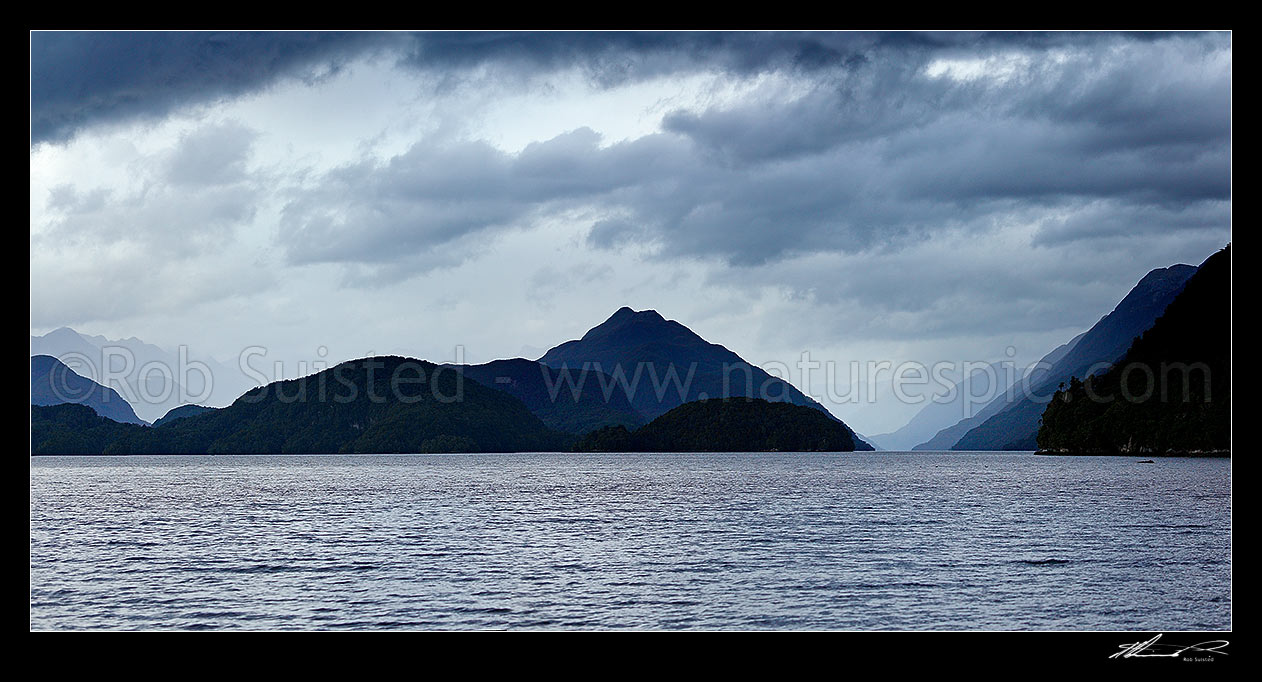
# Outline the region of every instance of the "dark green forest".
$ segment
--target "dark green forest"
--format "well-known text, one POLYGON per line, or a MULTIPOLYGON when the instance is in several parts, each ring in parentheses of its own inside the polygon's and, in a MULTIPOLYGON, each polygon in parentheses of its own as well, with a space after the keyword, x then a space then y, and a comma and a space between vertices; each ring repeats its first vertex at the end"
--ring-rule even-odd
POLYGON ((74 455, 102 455, 110 445, 134 435, 139 436, 151 428, 135 424, 123 424, 99 415, 88 405, 72 403, 64 403, 47 406, 31 405, 31 452, 35 455, 57 454, 74 455))
POLYGON ((846 427, 818 410, 789 403, 742 398, 700 400, 683 404, 658 417, 634 432, 620 426, 602 428, 587 435, 574 446, 578 452, 799 452, 805 451, 846 452, 855 450, 855 443, 846 427))

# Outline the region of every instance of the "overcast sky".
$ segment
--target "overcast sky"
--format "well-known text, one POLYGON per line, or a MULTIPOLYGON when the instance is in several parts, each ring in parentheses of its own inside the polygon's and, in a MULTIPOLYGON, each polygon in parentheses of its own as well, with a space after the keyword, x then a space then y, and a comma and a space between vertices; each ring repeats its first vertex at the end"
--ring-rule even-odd
MULTIPOLYGON (((851 361, 1034 361, 1104 316, 1148 270, 1177 263, 1198 264, 1230 240, 1230 34, 507 33, 358 34, 31 33, 31 334, 59 327, 192 349, 233 361, 246 346, 266 346, 269 360, 341 360, 377 353, 402 353, 441 362, 462 346, 468 362, 539 354, 603 321, 620 306, 654 309, 756 363, 834 362, 843 381, 851 361)), ((920 408, 886 397, 874 403, 830 403, 833 412, 863 434, 893 430, 920 408)))

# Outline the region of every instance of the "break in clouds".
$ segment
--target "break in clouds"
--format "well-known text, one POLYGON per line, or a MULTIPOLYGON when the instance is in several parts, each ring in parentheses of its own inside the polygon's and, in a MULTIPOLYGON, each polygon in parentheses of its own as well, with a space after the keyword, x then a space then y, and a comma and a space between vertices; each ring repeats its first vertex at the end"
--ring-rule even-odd
POLYGON ((322 344, 352 357, 398 347, 432 355, 461 342, 477 360, 519 355, 523 344, 544 348, 577 336, 623 305, 656 309, 752 360, 793 362, 807 348, 839 360, 996 360, 1009 344, 1030 362, 1096 322, 1149 270, 1179 262, 1196 265, 1230 239, 1231 45, 1227 34, 506 33, 354 34, 38 33, 31 34, 32 333, 63 325, 161 343, 206 342, 222 355, 260 341, 297 355, 322 344))

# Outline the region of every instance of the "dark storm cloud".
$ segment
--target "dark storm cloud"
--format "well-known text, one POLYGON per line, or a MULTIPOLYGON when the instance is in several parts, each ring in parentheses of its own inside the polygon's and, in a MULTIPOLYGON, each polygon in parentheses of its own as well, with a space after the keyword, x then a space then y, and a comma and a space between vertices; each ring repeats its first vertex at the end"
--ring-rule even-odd
POLYGON ((659 75, 704 68, 747 74, 771 70, 811 71, 853 67, 865 63, 874 52, 893 50, 917 60, 934 50, 983 45, 1058 45, 1097 40, 1092 34, 903 34, 776 32, 441 32, 413 34, 386 32, 72 32, 37 31, 31 33, 31 143, 66 141, 83 127, 99 123, 158 118, 186 105, 202 104, 255 91, 287 76, 311 80, 333 73, 348 62, 369 52, 389 54, 402 66, 457 79, 463 71, 492 62, 507 74, 580 68, 598 85, 609 86, 659 75))
POLYGON ((96 123, 160 117, 185 104, 204 103, 253 91, 283 76, 315 78, 334 70, 349 58, 390 39, 388 35, 343 33, 85 32, 38 32, 31 32, 31 143, 65 141, 82 127, 96 123))
MULTIPOLYGON (((806 72, 859 66, 876 54, 889 51, 920 57, 939 50, 990 48, 1005 46, 1040 48, 1089 44, 1101 39, 1096 33, 897 32, 893 33, 786 31, 700 32, 591 32, 445 32, 412 34, 403 62, 418 68, 461 68, 492 62, 538 70, 580 67, 597 82, 612 86, 626 81, 701 67, 714 68, 740 75, 788 69, 806 72)), ((1160 34, 1146 34, 1147 39, 1157 39, 1160 34)))
POLYGON ((1140 233, 1214 229, 1225 235, 1230 220, 1223 208, 1230 199, 1230 40, 1224 35, 1178 34, 1134 40, 1124 36, 1099 35, 1094 44, 1054 43, 1032 35, 1028 44, 983 41, 966 52, 951 48, 930 54, 877 50, 858 67, 813 76, 805 93, 757 92, 730 106, 667 114, 663 126, 690 139, 704 152, 711 174, 698 161, 686 185, 690 190, 639 205, 651 234, 674 251, 719 256, 734 264, 759 264, 786 255, 824 250, 853 252, 954 228, 984 234, 1008 223, 1044 224, 1038 244, 1140 233), (667 214, 662 209, 692 198, 692 208, 667 214), (937 60, 973 60, 962 65, 937 60))
POLYGON ((593 33, 585 32, 443 32, 412 34, 385 32, 39 32, 31 32, 31 143, 65 141, 81 128, 97 123, 160 117, 184 105, 205 103, 258 90, 284 77, 315 79, 335 71, 349 61, 370 51, 387 52, 402 66, 457 78, 461 72, 492 61, 508 71, 531 72, 577 67, 604 86, 709 65, 746 72, 771 66, 812 68, 856 58, 856 49, 877 39, 856 34, 593 33))
POLYGON ((1019 119, 983 120, 957 115, 890 139, 884 159, 892 183, 904 196, 961 202, 999 198, 1050 199, 1061 197, 1108 197, 1127 196, 1162 202, 1225 199, 1229 192, 1230 155, 1227 145, 1187 147, 1185 141, 1172 141, 1169 146, 1092 146, 1084 140, 1097 136, 1100 131, 1019 119))
POLYGON ((526 71, 580 68, 598 85, 612 86, 640 79, 697 68, 721 69, 739 75, 774 69, 814 70, 858 63, 864 59, 864 51, 889 39, 881 34, 851 33, 771 32, 501 32, 482 33, 454 32, 417 34, 403 62, 418 69, 472 67, 489 62, 526 71))
POLYGON ((715 153, 722 159, 737 164, 783 158, 826 150, 844 141, 874 133, 876 128, 896 125, 892 120, 880 118, 880 111, 862 111, 857 107, 842 107, 841 94, 831 89, 820 89, 802 97, 789 101, 780 100, 747 102, 735 107, 708 110, 704 112, 673 111, 664 118, 663 127, 667 130, 688 136, 702 148, 715 153))

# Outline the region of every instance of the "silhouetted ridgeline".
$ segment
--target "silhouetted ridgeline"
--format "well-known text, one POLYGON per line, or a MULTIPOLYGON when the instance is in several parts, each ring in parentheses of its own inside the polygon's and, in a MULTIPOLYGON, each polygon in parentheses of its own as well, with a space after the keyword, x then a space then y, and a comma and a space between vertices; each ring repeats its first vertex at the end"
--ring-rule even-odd
POLYGON ((1108 372, 1081 380, 1076 377, 1048 403, 1037 435, 1040 450, 1070 454, 1110 454, 1133 453, 1174 454, 1230 450, 1231 259, 1230 246, 1208 258, 1152 327, 1133 342, 1124 358, 1108 372))
POLYGON ((102 449, 107 454, 266 454, 482 452, 567 450, 575 438, 550 430, 515 397, 465 379, 455 370, 419 360, 397 357, 373 357, 347 362, 307 377, 274 383, 248 392, 226 408, 188 416, 156 427, 129 431, 102 449))
POLYGON ((177 407, 170 410, 152 424, 157 427, 174 421, 180 419, 214 410, 220 408, 216 408, 190 404, 177 407))
POLYGON ((576 377, 584 371, 602 372, 618 381, 618 389, 645 419, 653 419, 682 404, 709 398, 747 397, 804 406, 818 411, 840 424, 855 441, 857 450, 871 450, 872 446, 854 436, 853 431, 819 404, 788 383, 747 362, 724 346, 710 343, 680 323, 665 319, 654 310, 636 311, 624 306, 604 322, 588 331, 581 339, 565 342, 548 351, 539 361, 554 368, 565 368, 576 377))
POLYGON ((189 411, 194 413, 153 427, 114 423, 82 405, 32 406, 32 454, 286 454, 552 451, 748 451, 853 451, 857 445, 844 425, 817 410, 787 403, 741 398, 687 402, 633 432, 621 424, 593 430, 574 448, 576 436, 550 431, 519 399, 464 378, 452 368, 405 358, 389 357, 352 361, 305 378, 271 384, 251 391, 225 409, 189 411))
POLYGON ((575 450, 585 452, 799 452, 805 451, 846 452, 856 450, 855 443, 848 428, 817 410, 784 402, 769 402, 761 399, 731 398, 689 402, 672 409, 638 430, 632 431, 620 426, 608 427, 590 433, 575 445, 575 450))

